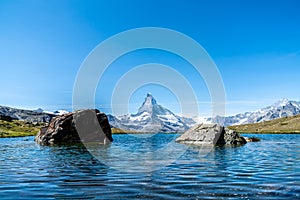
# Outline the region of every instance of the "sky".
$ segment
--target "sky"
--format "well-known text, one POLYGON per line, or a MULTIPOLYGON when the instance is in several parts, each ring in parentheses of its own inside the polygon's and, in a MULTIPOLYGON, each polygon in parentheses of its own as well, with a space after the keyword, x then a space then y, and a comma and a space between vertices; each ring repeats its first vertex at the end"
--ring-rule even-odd
MULTIPOLYGON (((102 42, 118 33, 132 29, 146 27, 160 27, 174 30, 184 34, 198 42, 207 52, 216 65, 222 78, 226 95, 226 115, 230 115, 255 110, 269 105, 283 98, 300 101, 299 87, 300 83, 300 2, 296 0, 250 0, 238 1, 170 0, 166 1, 162 0, 142 1, 136 0, 124 1, 112 0, 108 1, 70 0, 49 0, 45 1, 35 0, 0 0, 0 105, 22 108, 53 110, 62 109, 72 110, 72 100, 74 85, 82 64, 93 49, 102 42)), ((188 62, 174 54, 156 49, 142 49, 123 55, 109 66, 99 81, 95 94, 95 106, 104 112, 111 113, 114 106, 116 114, 134 113, 142 103, 147 93, 151 92, 158 102, 176 113, 180 113, 183 105, 192 111, 198 106, 200 114, 206 116, 211 114, 211 97, 205 81, 193 68, 188 62), (196 102, 182 102, 173 90, 160 84, 148 83, 135 89, 129 99, 122 99, 119 104, 112 104, 114 90, 120 79, 135 67, 147 63, 159 63, 169 66, 188 80, 197 98, 196 102)), ((160 74, 172 83, 177 81, 168 78, 168 74, 160 74)), ((141 73, 141 79, 148 75, 141 73)))

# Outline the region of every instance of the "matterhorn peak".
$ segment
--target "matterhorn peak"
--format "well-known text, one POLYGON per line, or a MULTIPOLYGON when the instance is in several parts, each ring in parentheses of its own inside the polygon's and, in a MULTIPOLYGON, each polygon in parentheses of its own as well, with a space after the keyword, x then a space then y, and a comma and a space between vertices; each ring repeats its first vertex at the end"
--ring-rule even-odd
POLYGON ((273 105, 275 107, 281 107, 285 106, 290 103, 289 99, 285 98, 284 98, 280 100, 273 105))
POLYGON ((145 100, 139 108, 137 114, 131 114, 109 119, 113 122, 111 123, 113 127, 117 127, 126 130, 132 130, 144 132, 182 132, 188 129, 189 127, 188 123, 195 123, 192 119, 188 121, 184 118, 180 117, 176 115, 166 108, 158 104, 152 95, 153 94, 149 93, 145 96, 145 100))
POLYGON ((147 95, 145 99, 145 101, 149 100, 150 101, 151 99, 151 103, 153 101, 155 102, 153 102, 155 105, 156 101, 152 95, 151 93, 147 93, 147 95))
POLYGON ((138 113, 141 113, 146 111, 147 112, 151 113, 153 109, 153 106, 156 105, 157 105, 157 103, 155 99, 154 98, 151 93, 148 93, 142 105, 138 110, 138 113))

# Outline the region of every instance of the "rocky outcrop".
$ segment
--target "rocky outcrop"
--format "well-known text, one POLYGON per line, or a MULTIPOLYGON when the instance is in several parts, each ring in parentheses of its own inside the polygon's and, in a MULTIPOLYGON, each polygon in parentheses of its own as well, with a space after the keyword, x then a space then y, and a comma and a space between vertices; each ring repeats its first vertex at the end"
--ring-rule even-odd
POLYGON ((81 110, 69 113, 53 118, 49 125, 42 128, 41 129, 35 139, 36 142, 42 145, 65 144, 88 142, 105 143, 112 142, 113 140, 111 133, 111 129, 106 115, 98 110, 91 109, 89 110, 81 110))
POLYGON ((224 134, 224 140, 225 144, 246 144, 247 142, 244 137, 240 136, 236 131, 226 128, 225 127, 223 132, 224 134))
POLYGON ((192 128, 187 131, 175 140, 177 141, 175 142, 186 143, 184 144, 203 145, 201 144, 210 145, 223 145, 230 144, 234 145, 239 144, 247 144, 246 140, 242 137, 236 132, 228 129, 216 124, 198 124, 192 128))

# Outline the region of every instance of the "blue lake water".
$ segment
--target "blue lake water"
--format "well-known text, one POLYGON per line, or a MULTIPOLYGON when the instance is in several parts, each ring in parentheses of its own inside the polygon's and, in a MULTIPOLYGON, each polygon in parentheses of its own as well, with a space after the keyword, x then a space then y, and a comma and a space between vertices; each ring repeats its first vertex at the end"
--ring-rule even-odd
POLYGON ((0 199, 30 199, 34 198, 43 199, 66 199, 70 198, 105 199, 135 199, 139 198, 152 199, 255 199, 300 199, 300 135, 282 134, 263 134, 254 136, 261 138, 261 142, 251 143, 237 147, 192 147, 187 150, 185 145, 175 143, 176 134, 155 134, 151 135, 113 135, 115 141, 113 145, 90 149, 92 154, 83 147, 78 146, 60 147, 51 147, 39 146, 33 141, 34 137, 14 138, 0 138, 0 199), (165 148, 168 144, 172 148, 165 148))

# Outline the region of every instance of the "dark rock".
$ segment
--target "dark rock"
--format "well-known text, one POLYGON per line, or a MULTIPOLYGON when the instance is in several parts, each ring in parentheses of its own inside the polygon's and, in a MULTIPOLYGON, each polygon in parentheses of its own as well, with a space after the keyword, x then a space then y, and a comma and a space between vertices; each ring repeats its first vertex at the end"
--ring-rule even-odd
POLYGON ((236 131, 226 128, 224 128, 224 138, 225 144, 246 144, 247 142, 244 137, 240 136, 236 131))
POLYGON ((198 124, 192 128, 187 131, 175 140, 177 142, 189 144, 200 145, 204 144, 207 145, 225 145, 230 144, 234 145, 241 144, 247 144, 246 140, 242 137, 236 132, 228 129, 216 124, 198 124))
POLYGON ((106 115, 98 110, 91 109, 89 110, 81 110, 69 113, 53 118, 49 125, 41 128, 38 134, 35 139, 36 142, 42 145, 65 144, 88 142, 105 143, 112 142, 113 140, 109 123, 106 115))

